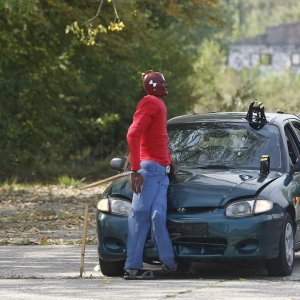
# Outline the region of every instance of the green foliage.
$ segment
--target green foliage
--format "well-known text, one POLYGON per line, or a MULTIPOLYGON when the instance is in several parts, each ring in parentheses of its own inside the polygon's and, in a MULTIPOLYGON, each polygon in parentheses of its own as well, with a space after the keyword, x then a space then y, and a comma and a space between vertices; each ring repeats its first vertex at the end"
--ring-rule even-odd
POLYGON ((195 95, 199 100, 193 108, 193 112, 222 111, 247 111, 249 105, 255 98, 264 103, 266 111, 284 111, 300 115, 300 110, 299 106, 300 100, 300 95, 298 92, 300 84, 300 74, 294 73, 290 70, 286 70, 278 74, 261 73, 258 68, 248 69, 239 72, 223 65, 226 57, 220 45, 214 40, 205 40, 199 49, 199 58, 195 66, 195 72, 199 75, 192 78, 195 88, 195 95))
POLYGON ((57 184, 61 186, 68 187, 70 186, 75 187, 79 187, 81 185, 81 181, 75 180, 75 179, 68 176, 59 176, 57 180, 57 184))
POLYGON ((247 109, 249 104, 254 98, 258 97, 261 93, 258 89, 259 79, 259 71, 256 69, 246 69, 241 72, 238 72, 225 66, 226 55, 220 44, 215 40, 210 40, 206 39, 203 42, 198 52, 199 57, 194 66, 197 75, 190 79, 192 80, 195 88, 194 95, 198 100, 193 109, 194 112, 223 111, 242 111, 247 109))
POLYGON ((257 94, 266 107, 267 111, 283 111, 292 113, 300 115, 300 106, 299 108, 300 98, 299 90, 300 82, 300 74, 296 74, 289 70, 287 70, 278 76, 279 75, 272 75, 270 74, 261 78, 260 80, 257 80, 256 86, 257 94))
POLYGON ((91 25, 87 25, 87 33, 85 32, 83 28, 80 28, 76 20, 75 22, 70 25, 67 25, 66 30, 66 35, 70 32, 74 34, 82 43, 88 46, 92 46, 96 44, 95 40, 98 34, 101 33, 107 33, 107 28, 106 28, 101 24, 99 24, 96 28, 91 25))
POLYGON ((125 26, 123 22, 120 20, 114 0, 107 0, 107 3, 110 3, 112 5, 114 12, 114 21, 110 21, 109 25, 106 26, 101 23, 95 25, 91 22, 98 18, 101 12, 102 7, 104 3, 104 0, 99 0, 99 4, 96 15, 85 22, 82 26, 78 25, 78 22, 76 21, 66 27, 66 34, 71 33, 75 35, 82 43, 88 46, 92 46, 96 45, 96 39, 98 35, 108 32, 106 31, 118 32, 123 30, 125 26))
POLYGON ((267 26, 271 26, 286 23, 298 22, 300 17, 300 2, 293 0, 277 1, 279 0, 253 0, 249 1, 239 0, 223 0, 228 9, 232 20, 232 31, 230 37, 234 40, 244 37, 251 36, 264 33, 267 26))
MULTIPOLYGON (((300 75, 287 70, 278 74, 261 73, 258 68, 246 69, 240 72, 231 69, 225 66, 227 45, 232 41, 238 38, 243 37, 243 38, 264 33, 267 26, 298 21, 300 16, 300 2, 290 0, 286 1, 268 0, 255 0, 251 1, 235 0, 223 0, 224 5, 227 7, 227 21, 232 27, 230 32, 226 26, 223 31, 210 37, 210 40, 204 40, 198 51, 198 58, 194 66, 196 75, 191 78, 194 86, 193 96, 198 99, 193 109, 194 112, 216 111, 246 111, 250 102, 255 98, 263 102, 267 111, 273 111, 280 110, 298 114, 300 113, 298 91, 300 75)), ((264 56, 261 63, 269 64, 270 57, 264 56)))
POLYGON ((13 179, 11 180, 7 180, 0 184, 0 188, 4 191, 10 193, 8 192, 17 191, 23 191, 27 185, 25 184, 18 183, 13 179))
MULTIPOLYGON (((20 15, 18 11, 0 9, 0 108, 0 181, 14 176, 19 180, 31 179, 36 180, 66 176, 73 178, 105 176, 108 171, 108 164, 105 169, 101 163, 114 155, 126 154, 127 150, 125 136, 137 103, 144 94, 141 82, 141 73, 149 68, 163 72, 168 80, 170 93, 166 101, 170 116, 181 114, 192 108, 195 99, 192 95, 193 86, 188 79, 193 72, 193 63, 196 57, 196 49, 198 42, 222 25, 221 11, 217 0, 161 1, 154 0, 116 1, 119 15, 124 17, 125 28, 117 33, 110 30, 95 39, 95 47, 87 47, 74 37, 65 33, 65 29, 76 21, 82 25, 94 15, 99 3, 78 0, 66 1, 45 0, 39 2, 39 8, 35 14, 20 15), (202 25, 200 31, 197 26, 202 25)), ((107 27, 112 20, 112 11, 103 8, 100 22, 107 27)), ((104 5, 109 7, 110 3, 105 1, 104 5)))
POLYGON ((225 55, 219 44, 215 40, 211 40, 205 39, 199 48, 198 53, 199 58, 194 65, 196 76, 192 77, 190 81, 193 81, 195 87, 194 91, 196 99, 199 99, 197 104, 194 108, 195 111, 207 111, 216 110, 216 106, 218 107, 220 103, 220 89, 219 82, 222 75, 223 70, 223 66, 225 62, 225 55))
POLYGON ((10 11, 13 11, 17 13, 31 13, 37 9, 37 5, 39 1, 40 0, 0 0, 0 9, 2 8, 6 9, 10 11))

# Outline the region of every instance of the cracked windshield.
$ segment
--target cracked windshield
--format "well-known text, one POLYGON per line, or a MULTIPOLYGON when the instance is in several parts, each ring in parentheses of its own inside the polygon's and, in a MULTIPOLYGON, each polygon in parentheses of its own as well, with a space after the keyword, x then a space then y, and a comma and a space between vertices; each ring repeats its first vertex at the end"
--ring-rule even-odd
POLYGON ((258 131, 253 129, 247 124, 235 124, 200 123, 196 124, 177 124, 169 126, 169 132, 170 148, 174 162, 178 166, 184 167, 184 166, 196 168, 235 168, 260 169, 260 159, 262 155, 269 155, 271 169, 279 171, 282 166, 282 161, 280 147, 279 133, 277 127, 273 125, 267 125, 258 131))

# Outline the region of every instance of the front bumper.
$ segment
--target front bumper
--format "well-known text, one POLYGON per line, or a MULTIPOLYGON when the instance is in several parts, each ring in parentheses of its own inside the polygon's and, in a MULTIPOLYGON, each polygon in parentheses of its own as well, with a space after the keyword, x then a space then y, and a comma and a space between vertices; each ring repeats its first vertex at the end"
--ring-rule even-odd
MULTIPOLYGON (((168 222, 180 224, 202 223, 207 225, 207 233, 201 233, 202 236, 197 235, 190 232, 187 235, 174 232, 170 232, 174 251, 176 258, 192 261, 227 259, 270 259, 278 256, 282 222, 282 216, 279 215, 265 214, 243 218, 231 219, 225 217, 223 208, 209 212, 203 213, 181 214, 176 212, 168 213, 168 222)), ((98 213, 97 218, 97 229, 99 244, 98 249, 99 257, 105 260, 126 260, 126 254, 127 222, 127 217, 98 213)), ((147 262, 158 260, 158 254, 149 236, 146 242, 144 252, 144 261, 147 262)))

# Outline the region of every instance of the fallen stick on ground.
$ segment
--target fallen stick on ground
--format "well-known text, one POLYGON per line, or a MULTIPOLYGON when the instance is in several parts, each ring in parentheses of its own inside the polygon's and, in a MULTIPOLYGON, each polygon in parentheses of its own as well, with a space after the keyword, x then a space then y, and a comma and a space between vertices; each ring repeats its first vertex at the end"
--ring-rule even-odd
POLYGON ((86 242, 87 233, 88 219, 88 203, 85 203, 84 223, 83 225, 82 238, 81 256, 80 269, 80 276, 81 278, 83 273, 84 267, 84 260, 85 256, 86 242))
POLYGON ((126 171, 128 172, 125 172, 112 176, 96 182, 92 183, 78 189, 82 190, 98 186, 106 183, 111 181, 115 181, 115 180, 126 176, 130 174, 130 171, 126 171))

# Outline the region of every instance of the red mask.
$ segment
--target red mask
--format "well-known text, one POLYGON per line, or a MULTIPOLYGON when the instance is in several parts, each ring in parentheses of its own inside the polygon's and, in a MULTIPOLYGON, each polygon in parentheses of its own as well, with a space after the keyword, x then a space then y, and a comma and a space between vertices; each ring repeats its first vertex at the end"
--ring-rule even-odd
POLYGON ((144 88, 148 95, 154 95, 160 97, 168 95, 168 88, 167 83, 163 75, 164 74, 162 74, 158 72, 150 71, 143 76, 143 84, 144 88))

